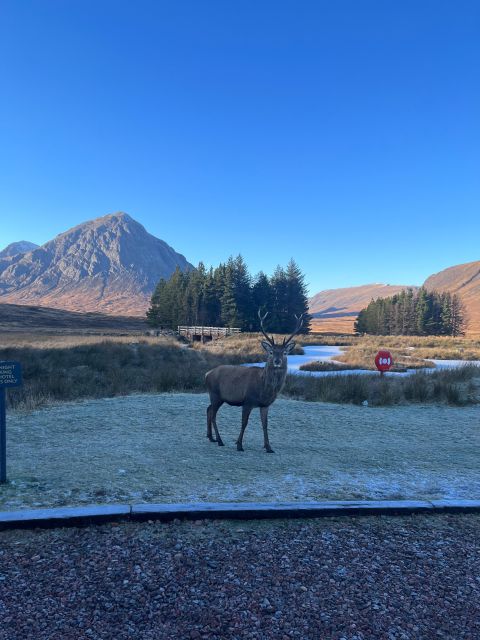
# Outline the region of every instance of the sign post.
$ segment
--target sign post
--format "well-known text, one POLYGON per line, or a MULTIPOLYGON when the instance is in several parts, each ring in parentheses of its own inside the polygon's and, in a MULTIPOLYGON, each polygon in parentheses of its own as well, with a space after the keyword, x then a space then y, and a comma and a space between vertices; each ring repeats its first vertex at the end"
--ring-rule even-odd
POLYGON ((393 364, 393 358, 390 352, 385 350, 380 350, 377 354, 375 358, 375 364, 377 368, 380 372, 380 375, 383 376, 384 372, 389 370, 393 364))
POLYGON ((6 388, 15 387, 22 385, 21 367, 20 363, 11 361, 0 361, 0 483, 6 483, 7 479, 6 474, 6 388))

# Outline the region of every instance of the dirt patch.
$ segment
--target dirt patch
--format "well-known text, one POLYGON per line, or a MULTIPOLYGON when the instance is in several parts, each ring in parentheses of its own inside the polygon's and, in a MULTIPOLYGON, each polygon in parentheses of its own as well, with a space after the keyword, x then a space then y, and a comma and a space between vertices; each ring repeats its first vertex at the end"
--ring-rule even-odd
POLYGON ((219 428, 226 445, 223 449, 205 439, 207 396, 180 393, 133 396, 63 404, 27 413, 11 413, 8 418, 8 485, 0 487, 0 509, 11 510, 32 507, 124 502, 269 501, 295 500, 401 498, 480 498, 480 478, 478 474, 478 448, 480 444, 480 412, 478 407, 408 406, 377 408, 337 405, 279 399, 270 410, 270 439, 276 454, 265 454, 258 411, 253 413, 244 439, 245 453, 237 452, 234 443, 238 435, 241 411, 237 408, 223 406, 219 413, 219 428))

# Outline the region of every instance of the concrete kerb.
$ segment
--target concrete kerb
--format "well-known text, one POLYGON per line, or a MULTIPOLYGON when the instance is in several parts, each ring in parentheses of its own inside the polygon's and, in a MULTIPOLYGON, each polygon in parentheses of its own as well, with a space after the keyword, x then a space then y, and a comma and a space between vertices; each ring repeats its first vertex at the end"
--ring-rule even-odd
POLYGON ((480 500, 436 500, 432 501, 410 500, 397 500, 395 501, 343 501, 268 503, 202 503, 180 504, 137 504, 93 505, 80 507, 41 509, 10 512, 0 512, 0 530, 13 529, 82 526, 112 522, 117 522, 157 520, 167 522, 175 519, 186 520, 221 519, 252 519, 309 518, 372 515, 407 515, 417 513, 480 513, 480 500))

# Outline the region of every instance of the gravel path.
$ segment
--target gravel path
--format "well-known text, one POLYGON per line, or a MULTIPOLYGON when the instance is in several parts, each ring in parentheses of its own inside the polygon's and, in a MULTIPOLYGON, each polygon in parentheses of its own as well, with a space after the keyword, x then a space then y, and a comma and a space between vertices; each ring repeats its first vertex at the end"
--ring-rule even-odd
POLYGON ((0 640, 101 640, 134 638, 140 640, 198 639, 209 640, 247 639, 358 640, 480 639, 480 517, 476 515, 436 516, 324 519, 315 521, 156 523, 108 525, 78 529, 14 531, 0 533, 0 640))

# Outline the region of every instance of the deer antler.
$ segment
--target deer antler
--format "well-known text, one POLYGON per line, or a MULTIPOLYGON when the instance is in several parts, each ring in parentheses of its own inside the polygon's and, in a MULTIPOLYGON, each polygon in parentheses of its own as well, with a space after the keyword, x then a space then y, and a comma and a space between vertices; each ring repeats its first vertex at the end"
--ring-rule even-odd
POLYGON ((297 324, 295 329, 288 339, 283 338, 283 346, 285 347, 292 339, 295 335, 297 335, 302 327, 303 323, 303 319, 304 313, 303 313, 299 316, 295 315, 296 321, 297 319, 297 324))
POLYGON ((263 324, 264 319, 265 320, 268 315, 268 311, 262 316, 259 307, 258 312, 258 316, 260 321, 260 325, 261 331, 267 340, 272 346, 276 344, 275 343, 273 337, 274 336, 270 337, 266 334, 263 324))

